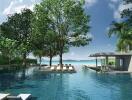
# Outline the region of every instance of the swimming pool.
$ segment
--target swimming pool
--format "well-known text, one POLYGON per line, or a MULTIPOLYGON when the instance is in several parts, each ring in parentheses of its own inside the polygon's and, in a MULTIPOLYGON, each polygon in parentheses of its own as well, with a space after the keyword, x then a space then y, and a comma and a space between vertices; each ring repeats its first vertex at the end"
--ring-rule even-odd
POLYGON ((14 95, 16 95, 20 93, 30 93, 34 96, 38 98, 37 100, 132 100, 132 78, 130 74, 124 74, 126 75, 118 74, 120 75, 100 74, 95 72, 91 70, 85 69, 80 66, 76 66, 77 72, 78 73, 72 74, 46 74, 42 72, 33 71, 36 69, 32 68, 31 68, 17 72, 4 73, 0 74, 0 92, 6 93, 8 92, 14 95))

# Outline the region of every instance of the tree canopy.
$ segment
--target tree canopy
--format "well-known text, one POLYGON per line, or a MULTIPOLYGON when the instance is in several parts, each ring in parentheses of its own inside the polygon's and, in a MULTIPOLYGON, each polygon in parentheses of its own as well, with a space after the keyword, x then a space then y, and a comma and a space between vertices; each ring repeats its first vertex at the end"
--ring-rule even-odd
POLYGON ((8 16, 7 21, 2 23, 1 26, 1 33, 2 33, 1 35, 6 38, 11 39, 13 41, 17 41, 15 46, 17 46, 14 48, 17 48, 23 57, 24 66, 26 64, 25 60, 27 55, 30 51, 30 47, 31 49, 30 45, 31 25, 32 11, 28 9, 23 9, 21 13, 16 13, 12 15, 8 16))
POLYGON ((91 37, 89 37, 89 35, 90 25, 89 27, 90 16, 86 14, 83 7, 86 1, 82 0, 41 0, 43 1, 39 4, 35 5, 33 13, 30 9, 24 9, 19 13, 15 13, 9 16, 8 15, 7 21, 2 23, 0 26, 3 39, 1 39, 1 43, 0 45, 2 46, 3 41, 2 43, 3 40, 5 45, 7 41, 8 48, 9 46, 9 49, 11 45, 11 49, 17 51, 23 58, 23 61, 25 65, 26 63, 26 58, 28 53, 32 53, 40 59, 40 66, 41 64, 41 59, 44 55, 45 56, 50 58, 50 65, 51 67, 52 58, 55 56, 59 55, 60 57, 60 65, 62 65, 62 54, 68 52, 70 47, 73 46, 78 47, 88 45, 90 40, 91 42, 91 37))
MULTIPOLYGON (((91 39, 87 36, 89 29, 88 22, 89 24, 89 16, 85 13, 83 8, 84 2, 80 1, 82 0, 75 1, 77 0, 43 0, 40 4, 36 5, 34 13, 33 31, 34 30, 33 34, 37 35, 36 36, 36 37, 43 36, 42 38, 44 45, 47 41, 48 40, 44 41, 48 33, 48 35, 54 34, 55 38, 54 44, 55 42, 56 46, 56 50, 57 50, 60 57, 60 63, 62 66, 62 55, 64 52, 65 47, 69 48, 71 46, 84 46, 88 44, 91 39)), ((53 47, 53 42, 51 42, 50 48, 51 47, 53 47)), ((52 41, 52 39, 50 39, 49 44, 51 40, 52 41)), ((48 36, 50 37, 52 36, 48 36)), ((55 51, 55 48, 54 49, 55 51)))
MULTIPOLYGON (((131 51, 129 50, 132 49, 132 8, 127 8, 129 9, 125 9, 120 13, 122 17, 122 20, 119 22, 113 22, 110 27, 108 35, 111 37, 113 34, 117 36, 118 40, 117 45, 117 49, 120 51, 127 52, 131 51)), ((132 4, 132 1, 130 0, 124 0, 122 1, 124 5, 132 4)))

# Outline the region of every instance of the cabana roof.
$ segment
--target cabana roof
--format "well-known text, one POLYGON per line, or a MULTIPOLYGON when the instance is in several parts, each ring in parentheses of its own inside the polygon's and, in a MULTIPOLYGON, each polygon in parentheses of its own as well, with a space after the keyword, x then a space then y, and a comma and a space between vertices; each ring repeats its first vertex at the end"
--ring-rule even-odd
POLYGON ((92 54, 88 57, 104 57, 108 56, 112 57, 121 56, 132 56, 132 53, 123 53, 111 52, 107 53, 103 52, 102 53, 98 53, 92 54))

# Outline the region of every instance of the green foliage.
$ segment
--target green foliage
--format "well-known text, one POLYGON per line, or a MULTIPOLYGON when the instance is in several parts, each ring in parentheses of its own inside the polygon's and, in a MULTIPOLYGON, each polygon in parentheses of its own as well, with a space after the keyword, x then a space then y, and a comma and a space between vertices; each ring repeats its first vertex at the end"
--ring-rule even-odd
MULTIPOLYGON (((18 53, 19 51, 19 56, 20 55, 22 55, 24 60, 25 59, 26 59, 27 52, 28 54, 31 50, 31 40, 30 42, 31 38, 30 40, 31 36, 31 25, 32 11, 28 9, 24 9, 20 12, 22 13, 16 13, 12 15, 8 16, 7 22, 3 22, 1 25, 1 33, 2 33, 1 35, 6 39, 12 40, 10 41, 12 42, 8 41, 7 40, 7 45, 10 45, 6 47, 12 47, 13 44, 15 44, 15 51, 16 49, 18 52, 15 52, 18 53), (13 42, 11 41, 15 41, 15 43, 13 42)), ((14 49, 11 48, 11 50, 14 50, 14 49)), ((5 43, 4 44, 5 46, 5 43)))
POLYGON ((15 57, 15 58, 11 60, 11 64, 15 64, 22 65, 23 61, 20 57, 15 57))
MULTIPOLYGON (((24 60, 19 57, 16 57, 14 58, 10 61, 10 64, 14 65, 12 64, 18 65, 22 65, 23 61, 24 60)), ((0 55, 0 65, 8 65, 9 63, 7 59, 9 58, 2 55, 0 55)), ((27 64, 37 64, 37 60, 35 59, 25 59, 27 60, 27 64)))
POLYGON ((87 36, 89 29, 88 23, 89 21, 89 16, 86 15, 83 8, 84 0, 77 0, 79 1, 73 0, 43 0, 40 4, 36 5, 34 14, 33 23, 33 35, 32 35, 35 41, 40 42, 37 44, 42 43, 44 45, 38 48, 44 48, 46 45, 46 53, 51 56, 51 55, 53 56, 59 54, 61 58, 63 53, 66 51, 68 51, 69 46, 84 46, 88 44, 91 39, 87 36), (76 39, 73 41, 69 40, 73 38, 76 39), (63 49, 67 48, 66 49, 66 50, 63 49))
POLYGON ((111 61, 107 64, 111 65, 115 65, 115 62, 113 61, 111 61))
POLYGON ((14 58, 16 55, 17 54, 16 45, 17 42, 13 40, 7 38, 1 37, 0 40, 0 50, 2 55, 8 58, 7 61, 8 59, 10 64, 10 60, 14 58))
MULTIPOLYGON (((121 13, 122 18, 124 18, 126 23, 130 25, 128 26, 131 26, 132 28, 132 7, 129 8, 125 9, 121 12, 121 13)), ((123 0, 124 5, 131 5, 132 4, 132 0, 123 0)))
POLYGON ((41 3, 36 5, 33 12, 28 9, 23 9, 20 13, 16 13, 12 15, 8 16, 8 17, 7 21, 2 23, 0 27, 1 29, 1 36, 4 38, 1 38, 0 43, 0 50, 4 56, 9 55, 8 58, 12 58, 12 56, 14 56, 14 60, 10 59, 9 61, 10 63, 14 61, 21 63, 21 59, 20 60, 15 57, 19 58, 23 57, 23 61, 27 62, 26 61, 26 57, 28 53, 33 52, 33 54, 41 59, 41 57, 46 56, 50 58, 51 61, 53 56, 59 55, 60 57, 60 62, 62 62, 62 54, 67 52, 69 51, 69 47, 74 46, 78 46, 76 47, 88 45, 91 40, 88 33, 90 28, 88 24, 89 24, 90 18, 89 16, 85 14, 83 6, 84 6, 85 2, 85 0, 42 0, 42 2, 41 3))
POLYGON ((30 58, 26 59, 28 65, 29 64, 37 64, 37 60, 35 59, 28 59, 30 58))
POLYGON ((4 56, 0 55, 0 65, 4 65, 8 64, 8 59, 7 61, 8 58, 4 56))
MULTIPOLYGON (((108 34, 110 38, 113 34, 117 36, 118 38, 117 46, 117 50, 120 51, 128 52, 132 46, 132 8, 127 8, 129 9, 125 9, 121 12, 122 18, 123 20, 120 22, 113 22, 111 26, 110 27, 109 32, 108 34)), ((132 4, 132 1, 130 0, 123 0, 124 5, 128 4, 132 4)))
POLYGON ((8 16, 8 18, 7 22, 2 23, 1 28, 3 34, 2 34, 4 37, 18 41, 21 43, 21 42, 24 43, 28 42, 29 38, 30 38, 29 36, 31 32, 31 28, 30 24, 31 22, 32 12, 28 9, 23 9, 21 13, 16 13, 12 15, 8 16))
POLYGON ((16 13, 10 16, 8 16, 8 18, 7 22, 2 23, 1 27, 2 35, 3 36, 12 40, 14 40, 18 42, 18 46, 22 44, 23 48, 25 46, 26 49, 28 44, 29 44, 30 40, 31 27, 30 25, 31 21, 32 13, 29 9, 23 9, 21 13, 16 13))

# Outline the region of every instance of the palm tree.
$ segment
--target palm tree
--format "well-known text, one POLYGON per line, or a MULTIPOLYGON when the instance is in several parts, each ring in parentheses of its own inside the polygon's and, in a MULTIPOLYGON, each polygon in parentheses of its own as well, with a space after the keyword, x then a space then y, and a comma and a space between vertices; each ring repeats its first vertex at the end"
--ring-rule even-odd
POLYGON ((132 37, 131 34, 128 33, 130 32, 129 29, 128 25, 124 22, 116 23, 118 22, 113 22, 110 28, 108 34, 110 38, 112 35, 116 35, 118 39, 117 46, 118 51, 124 52, 128 52, 129 50, 129 48, 132 44, 132 40, 131 42, 132 37))

